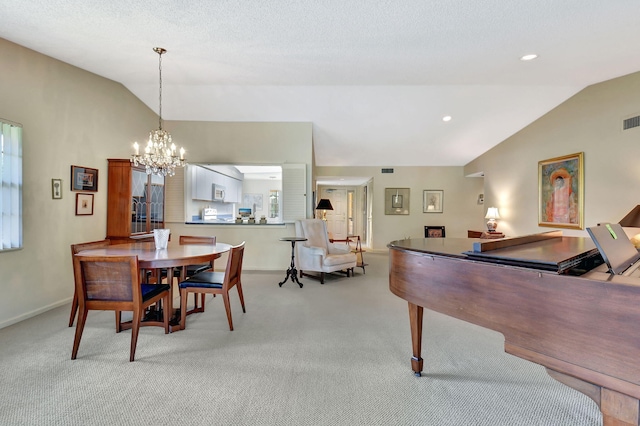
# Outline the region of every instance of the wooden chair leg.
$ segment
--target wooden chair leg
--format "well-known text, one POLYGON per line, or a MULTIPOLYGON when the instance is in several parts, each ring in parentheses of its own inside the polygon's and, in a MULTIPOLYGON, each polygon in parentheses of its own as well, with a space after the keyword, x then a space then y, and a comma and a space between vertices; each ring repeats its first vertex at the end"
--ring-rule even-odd
POLYGON ((180 289, 180 305, 181 303, 180 312, 181 317, 180 320, 180 327, 183 331, 186 327, 187 303, 188 291, 185 289, 180 289))
POLYGON ((78 310, 78 298, 77 293, 74 289, 74 293, 73 297, 71 310, 69 322, 69 327, 72 327, 76 314, 78 310))
POLYGON ((228 293, 223 293, 222 295, 226 312, 228 320, 230 331, 233 331, 233 326, 232 322, 231 309, 229 295, 228 293))
POLYGON ((244 300, 241 282, 238 282, 236 285, 238 291, 239 297, 241 304, 243 312, 244 313, 246 313, 245 305, 244 300))
POLYGON ((122 332, 121 319, 121 311, 117 311, 116 309, 115 313, 116 329, 116 333, 119 333, 121 330, 122 332))
POLYGON ((165 331, 165 334, 169 334, 169 321, 170 317, 172 314, 168 311, 169 301, 169 297, 171 297, 171 290, 169 290, 169 292, 164 298, 164 306, 165 308, 163 312, 163 319, 165 331))
POLYGON ((83 331, 86 321, 88 309, 84 309, 78 312, 78 321, 77 323, 71 359, 75 361, 77 354, 83 331))
POLYGON ((194 299, 194 305, 193 309, 194 311, 198 309, 198 295, 197 293, 193 293, 194 299))
POLYGON ((134 362, 139 330, 141 322, 141 317, 142 313, 136 308, 133 313, 132 326, 132 331, 130 351, 130 362, 134 362))

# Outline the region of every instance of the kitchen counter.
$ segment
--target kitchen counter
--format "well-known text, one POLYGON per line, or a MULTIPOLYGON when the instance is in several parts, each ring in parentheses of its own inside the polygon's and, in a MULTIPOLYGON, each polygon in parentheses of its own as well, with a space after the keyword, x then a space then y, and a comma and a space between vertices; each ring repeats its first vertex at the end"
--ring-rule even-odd
POLYGON ((283 222, 273 222, 264 224, 260 224, 258 220, 254 223, 250 224, 246 222, 240 223, 235 223, 235 221, 229 221, 222 219, 215 220, 193 220, 185 222, 185 224, 190 225, 226 225, 245 226, 249 225, 256 226, 282 226, 286 224, 283 222))

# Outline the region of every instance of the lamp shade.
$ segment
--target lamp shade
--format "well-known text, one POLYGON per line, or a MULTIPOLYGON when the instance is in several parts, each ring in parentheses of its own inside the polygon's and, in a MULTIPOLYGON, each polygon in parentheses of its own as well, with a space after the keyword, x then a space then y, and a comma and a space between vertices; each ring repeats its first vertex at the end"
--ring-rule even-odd
POLYGON ((489 207, 487 211, 487 213, 485 217, 487 219, 498 219, 500 218, 498 210, 496 207, 489 207))
POLYGON ((329 199, 320 199, 316 208, 316 210, 333 210, 333 208, 329 199))
POLYGON ((630 211, 622 220, 620 220, 619 224, 624 227, 640 227, 640 205, 638 205, 630 211))

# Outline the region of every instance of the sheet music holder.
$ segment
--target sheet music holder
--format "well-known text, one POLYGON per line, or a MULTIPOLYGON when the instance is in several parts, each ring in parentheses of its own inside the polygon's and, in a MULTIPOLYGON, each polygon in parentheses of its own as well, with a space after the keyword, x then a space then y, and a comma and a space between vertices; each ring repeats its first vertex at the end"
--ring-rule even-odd
POLYGON ((633 244, 628 238, 621 225, 608 223, 598 226, 586 228, 588 232, 612 274, 630 276, 640 265, 640 254, 633 244))

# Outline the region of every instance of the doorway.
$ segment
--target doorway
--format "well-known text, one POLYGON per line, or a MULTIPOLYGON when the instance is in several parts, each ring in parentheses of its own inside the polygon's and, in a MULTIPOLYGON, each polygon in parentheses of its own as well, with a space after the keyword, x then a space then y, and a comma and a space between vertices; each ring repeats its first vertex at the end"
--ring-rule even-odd
MULTIPOLYGON (((336 178, 318 178, 316 186, 316 201, 323 198, 329 199, 334 210, 326 210, 327 229, 333 239, 345 239, 349 236, 358 235, 364 246, 369 246, 370 217, 369 212, 371 200, 369 199, 371 178, 360 178, 356 181, 352 181, 353 185, 347 185, 342 178, 337 185, 328 179, 337 180, 336 178)), ((321 216, 323 212, 317 212, 321 216)))

